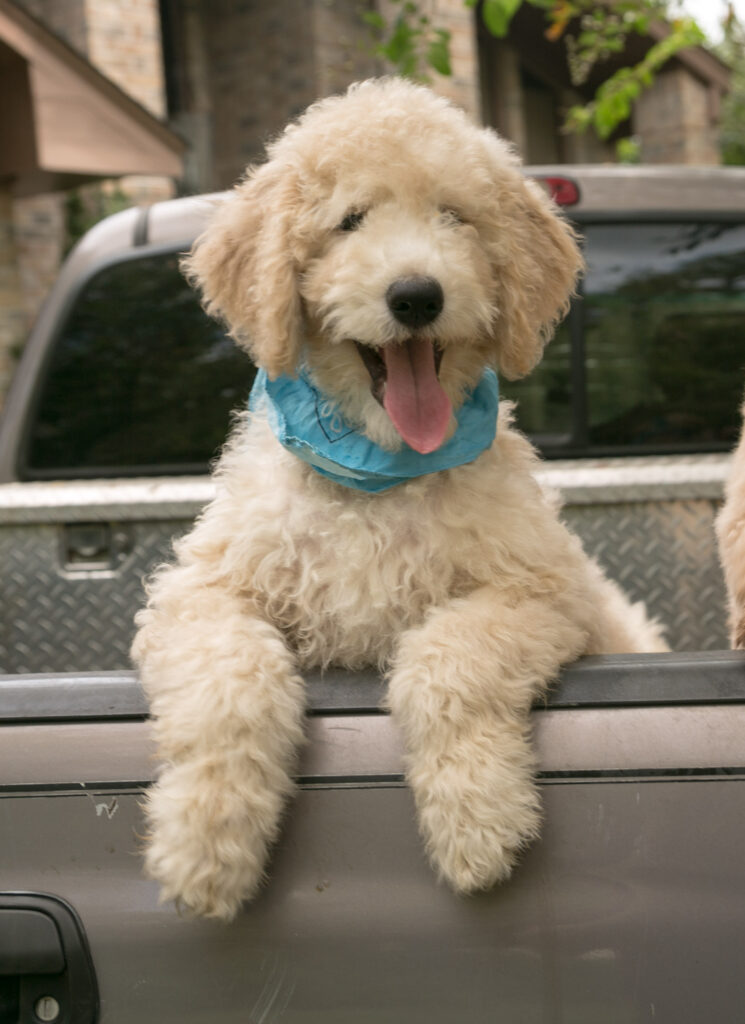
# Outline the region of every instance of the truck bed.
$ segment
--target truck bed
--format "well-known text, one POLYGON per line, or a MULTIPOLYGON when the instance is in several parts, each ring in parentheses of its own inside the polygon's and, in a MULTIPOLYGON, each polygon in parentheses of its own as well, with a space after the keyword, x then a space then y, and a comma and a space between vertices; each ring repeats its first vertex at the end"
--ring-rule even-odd
MULTIPOLYGON (((157 478, 10 483, 0 485, 0 607, 6 610, 0 624, 0 672, 53 672, 127 669, 134 614, 143 602, 143 578, 157 563, 170 559, 172 538, 185 532, 214 491, 208 477, 157 478)), ((585 547, 634 600, 644 600, 649 612, 664 624, 669 645, 676 651, 712 651, 728 647, 726 600, 713 526, 730 457, 722 454, 557 461, 542 464, 537 476, 544 486, 560 493, 565 521, 580 536, 585 547)))

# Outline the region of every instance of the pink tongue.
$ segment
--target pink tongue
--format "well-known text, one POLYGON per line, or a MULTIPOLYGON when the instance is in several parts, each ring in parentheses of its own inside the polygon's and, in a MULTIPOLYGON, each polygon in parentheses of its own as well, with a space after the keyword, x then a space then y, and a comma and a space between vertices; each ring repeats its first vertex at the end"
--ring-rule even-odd
POLYGON ((450 400, 439 383, 435 368, 434 352, 431 342, 420 339, 409 339, 406 343, 386 346, 381 350, 385 363, 387 373, 383 404, 396 429, 406 443, 417 452, 424 454, 434 451, 442 445, 448 428, 452 412, 450 400))

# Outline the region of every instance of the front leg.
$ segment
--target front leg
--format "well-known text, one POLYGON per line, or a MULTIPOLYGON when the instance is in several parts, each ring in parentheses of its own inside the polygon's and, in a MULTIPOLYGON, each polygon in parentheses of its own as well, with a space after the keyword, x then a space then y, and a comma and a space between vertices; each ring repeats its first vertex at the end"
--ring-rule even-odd
POLYGON ((162 899, 173 899, 193 913, 230 920, 243 900, 255 894, 262 880, 268 847, 276 839, 282 808, 292 788, 291 774, 303 729, 304 691, 292 658, 278 630, 252 613, 244 597, 201 579, 195 566, 166 569, 155 584, 148 608, 138 614, 139 631, 133 650, 150 703, 163 771, 146 799, 146 812, 150 828, 146 858, 147 873, 161 883, 162 899))
POLYGON ((582 654, 588 635, 547 603, 533 599, 514 602, 488 586, 431 613, 423 625, 403 635, 389 682, 389 706, 403 733, 407 751, 407 778, 415 796, 421 831, 433 864, 456 891, 466 892, 487 888, 508 877, 519 849, 539 834, 540 806, 534 780, 534 759, 530 742, 529 715, 532 701, 556 675, 561 665, 582 654))

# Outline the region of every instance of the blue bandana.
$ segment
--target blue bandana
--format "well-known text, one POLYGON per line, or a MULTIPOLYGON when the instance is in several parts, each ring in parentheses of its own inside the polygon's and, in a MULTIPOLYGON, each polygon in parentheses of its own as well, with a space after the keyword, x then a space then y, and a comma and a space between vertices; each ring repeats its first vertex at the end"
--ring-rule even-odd
POLYGON ((265 411, 272 431, 282 446, 310 465, 320 474, 345 486, 369 492, 379 492, 417 477, 471 462, 493 442, 495 436, 498 406, 498 380, 494 371, 486 369, 474 390, 457 412, 457 429, 452 438, 435 451, 425 454, 417 453, 404 442, 398 452, 387 451, 368 439, 344 420, 334 403, 320 392, 301 368, 296 378, 282 375, 271 381, 263 370, 258 371, 250 396, 249 408, 254 412, 265 411))

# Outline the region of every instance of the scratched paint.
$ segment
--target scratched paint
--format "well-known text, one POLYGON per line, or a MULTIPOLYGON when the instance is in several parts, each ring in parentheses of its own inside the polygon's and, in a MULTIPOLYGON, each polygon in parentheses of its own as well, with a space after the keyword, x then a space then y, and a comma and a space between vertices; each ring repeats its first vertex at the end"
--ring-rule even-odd
POLYGON ((107 820, 111 820, 117 812, 119 805, 116 796, 110 802, 97 802, 92 794, 88 794, 94 806, 97 818, 105 816, 107 820))
POLYGON ((288 1005, 295 989, 295 981, 288 976, 288 966, 280 960, 279 956, 273 956, 267 964, 266 960, 262 966, 262 973, 266 970, 267 975, 261 992, 249 1015, 249 1024, 270 1024, 280 1019, 288 1005))

